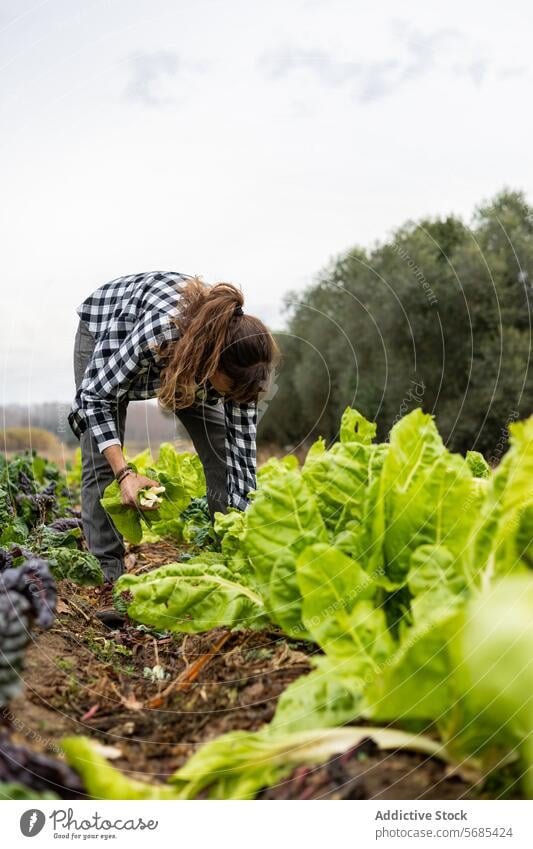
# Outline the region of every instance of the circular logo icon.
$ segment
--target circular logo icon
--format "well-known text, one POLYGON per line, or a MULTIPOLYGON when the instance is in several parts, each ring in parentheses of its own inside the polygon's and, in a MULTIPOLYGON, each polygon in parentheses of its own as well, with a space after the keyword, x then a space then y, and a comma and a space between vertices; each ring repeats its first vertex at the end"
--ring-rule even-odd
POLYGON ((45 824, 46 819, 45 815, 41 810, 35 809, 30 809, 23 813, 20 819, 20 829, 23 835, 27 837, 33 837, 40 833, 45 824))

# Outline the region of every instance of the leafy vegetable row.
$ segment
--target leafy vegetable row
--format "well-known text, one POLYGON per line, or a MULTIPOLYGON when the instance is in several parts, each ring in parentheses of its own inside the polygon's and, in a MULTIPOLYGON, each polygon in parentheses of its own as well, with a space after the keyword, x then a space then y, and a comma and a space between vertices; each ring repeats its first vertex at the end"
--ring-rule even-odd
MULTIPOLYGON (((184 563, 169 564, 142 576, 122 576, 117 587, 132 619, 166 630, 193 632, 220 626, 261 628, 269 619, 290 635, 313 640, 322 650, 313 673, 290 686, 281 697, 273 723, 258 733, 268 747, 283 737, 354 722, 393 722, 410 729, 436 728, 449 756, 490 761, 500 754, 520 753, 526 770, 532 769, 532 752, 527 740, 533 730, 533 680, 527 668, 533 647, 533 584, 533 419, 512 425, 511 448, 494 474, 480 455, 471 451, 465 459, 446 450, 431 417, 417 410, 395 424, 388 443, 373 444, 374 426, 353 409, 345 411, 338 441, 328 449, 322 440, 315 443, 301 469, 293 457, 269 461, 260 472, 258 490, 247 512, 218 515, 215 526, 221 541, 221 552, 206 552, 184 563)), ((231 771, 237 754, 231 735, 204 746, 180 776, 187 779, 182 793, 194 795, 201 783, 215 795, 247 795, 251 786, 248 772, 231 787, 212 768, 231 771)), ((238 738, 254 748, 256 736, 238 738)))
POLYGON ((33 453, 17 454, 10 461, 0 454, 0 570, 20 566, 29 558, 35 555, 46 559, 53 575, 57 580, 67 578, 80 584, 95 585, 103 583, 103 576, 99 561, 83 548, 80 521, 72 515, 73 492, 62 475, 58 466, 33 453))
MULTIPOLYGON (((75 463, 65 478, 57 465, 34 453, 15 455, 10 461, 0 454, 0 569, 21 565, 25 559, 33 555, 46 558, 56 579, 69 579, 81 585, 97 585, 103 583, 103 574, 98 560, 83 548, 81 521, 74 517, 81 472, 81 455, 79 451, 75 463)), ((145 451, 133 459, 139 470, 154 475, 161 483, 160 492, 144 494, 152 504, 154 497, 161 501, 158 512, 145 512, 132 510, 122 506, 118 484, 114 483, 106 489, 103 503, 118 528, 130 542, 150 541, 169 536, 199 546, 213 542, 215 537, 205 498, 205 478, 199 458, 190 454, 178 454, 170 443, 160 446, 158 462, 154 462, 149 452, 145 451)))

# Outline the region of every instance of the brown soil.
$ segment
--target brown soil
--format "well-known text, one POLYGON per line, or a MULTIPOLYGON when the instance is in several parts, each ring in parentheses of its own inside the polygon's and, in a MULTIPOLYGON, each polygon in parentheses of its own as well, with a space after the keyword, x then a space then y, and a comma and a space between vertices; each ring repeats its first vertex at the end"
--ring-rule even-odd
POLYGON ((388 753, 380 751, 372 740, 368 739, 359 746, 316 767, 299 767, 286 779, 278 785, 261 793, 260 797, 266 799, 379 799, 402 800, 425 799, 441 800, 461 798, 468 795, 471 787, 459 776, 448 775, 446 768, 442 763, 424 756, 407 752, 388 753))
MULTIPOLYGON (((232 729, 256 730, 271 719, 279 696, 289 683, 310 670, 311 644, 288 641, 277 630, 228 632, 217 629, 201 635, 159 636, 130 624, 112 633, 95 618, 95 612, 111 603, 109 589, 80 588, 64 581, 59 590, 58 615, 51 631, 40 633, 26 655, 25 690, 8 706, 16 721, 13 740, 40 752, 58 752, 63 735, 85 734, 121 751, 113 764, 134 777, 154 781, 163 780, 181 766, 200 744, 232 729), (155 681, 146 675, 157 666, 164 668, 165 680, 155 681)), ((385 754, 370 743, 315 769, 298 770, 279 786, 263 793, 263 798, 388 798, 392 799, 461 798, 471 789, 464 779, 447 775, 442 763, 409 753, 385 754)), ((126 561, 129 571, 139 572, 178 558, 180 550, 163 542, 132 548, 126 561)))

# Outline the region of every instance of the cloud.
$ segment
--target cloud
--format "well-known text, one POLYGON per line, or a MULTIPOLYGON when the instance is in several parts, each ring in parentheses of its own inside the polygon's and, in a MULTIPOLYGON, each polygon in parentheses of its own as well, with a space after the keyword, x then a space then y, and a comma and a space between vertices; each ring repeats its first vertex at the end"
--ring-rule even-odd
POLYGON ((124 90, 124 95, 128 100, 136 101, 151 107, 163 106, 172 102, 172 98, 161 92, 162 83, 167 79, 175 77, 180 66, 178 55, 170 51, 155 51, 150 53, 144 52, 137 52, 130 57, 131 77, 124 90))
POLYGON ((528 68, 524 65, 518 66, 506 66, 501 68, 497 73, 498 78, 502 80, 514 79, 525 76, 528 72, 528 68))
POLYGON ((435 66, 438 53, 448 43, 457 39, 458 35, 455 31, 447 29, 426 34, 410 29, 400 21, 394 28, 401 55, 396 57, 366 61, 350 61, 337 59, 328 52, 320 49, 302 49, 287 47, 264 56, 260 62, 267 75, 273 78, 283 78, 294 72, 301 71, 314 73, 325 84, 331 86, 341 86, 348 85, 353 88, 356 98, 362 101, 370 101, 385 97, 412 80, 424 75, 435 66))
POLYGON ((309 70, 314 72, 326 83, 330 85, 341 84, 359 74, 362 68, 361 64, 350 62, 340 62, 334 59, 325 51, 318 49, 312 49, 306 50, 287 47, 266 55, 259 61, 269 77, 276 78, 282 78, 288 76, 291 72, 301 70, 309 70))
POLYGON ((490 68, 490 64, 488 60, 482 58, 463 64, 454 65, 454 71, 456 75, 465 77, 471 80, 476 86, 480 86, 485 80, 490 68))
MULTIPOLYGON (((260 66, 265 74, 272 79, 284 79, 295 73, 313 74, 323 85, 349 89, 354 97, 361 102, 371 102, 391 95, 408 85, 427 76, 436 70, 441 70, 465 77, 478 86, 484 82, 491 69, 491 62, 456 29, 446 28, 424 33, 401 21, 396 21, 392 27, 397 52, 393 56, 360 61, 339 59, 333 53, 319 48, 303 49, 287 46, 263 55, 260 61, 260 66), (450 55, 464 56, 464 61, 450 63, 450 55)), ((495 69, 496 75, 503 79, 516 75, 524 69, 504 69, 495 69)))
POLYGON ((291 73, 304 72, 312 72, 323 84, 333 87, 338 87, 348 85, 357 87, 357 96, 363 100, 370 100, 387 94, 391 88, 393 80, 401 70, 398 60, 377 61, 367 64, 351 61, 343 61, 333 58, 328 52, 318 49, 302 50, 288 47, 262 57, 261 64, 268 77, 275 79, 287 78, 291 73))

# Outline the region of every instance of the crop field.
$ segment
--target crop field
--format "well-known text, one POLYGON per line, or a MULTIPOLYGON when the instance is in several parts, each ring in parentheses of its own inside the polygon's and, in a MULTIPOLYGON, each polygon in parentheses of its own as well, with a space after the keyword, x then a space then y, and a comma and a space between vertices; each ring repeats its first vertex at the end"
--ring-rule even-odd
POLYGON ((128 544, 125 574, 110 588, 84 542, 79 513, 79 456, 65 471, 33 452, 0 459, 0 798, 212 799, 399 799, 532 798, 533 786, 533 418, 510 425, 510 449, 495 469, 478 452, 452 453, 445 447, 432 417, 417 408, 396 422, 386 442, 376 442, 376 426, 348 407, 333 443, 318 438, 301 461, 292 455, 270 458, 258 469, 258 487, 247 510, 208 516, 203 469, 197 456, 163 442, 155 457, 146 449, 131 459, 136 470, 160 482, 157 493, 144 492, 137 510, 123 507, 117 482, 107 487, 101 502, 128 544), (117 627, 105 627, 94 614, 111 605, 117 610, 117 627))

